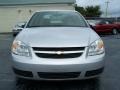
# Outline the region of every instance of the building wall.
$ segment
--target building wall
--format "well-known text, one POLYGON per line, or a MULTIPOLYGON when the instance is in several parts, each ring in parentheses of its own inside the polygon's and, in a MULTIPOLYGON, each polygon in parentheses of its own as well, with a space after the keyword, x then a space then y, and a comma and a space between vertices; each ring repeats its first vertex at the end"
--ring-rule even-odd
POLYGON ((28 20, 35 11, 46 10, 74 10, 74 6, 73 5, 65 4, 52 4, 48 5, 32 5, 16 6, 0 6, 0 33, 3 32, 12 32, 12 29, 16 23, 21 22, 28 21, 28 20))

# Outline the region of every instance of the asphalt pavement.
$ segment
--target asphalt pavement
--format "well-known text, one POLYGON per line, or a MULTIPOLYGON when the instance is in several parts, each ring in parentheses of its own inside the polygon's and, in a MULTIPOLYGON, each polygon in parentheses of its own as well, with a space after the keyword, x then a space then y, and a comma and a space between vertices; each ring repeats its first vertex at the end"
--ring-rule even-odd
POLYGON ((120 90, 120 35, 101 35, 102 38, 105 44, 106 51, 106 55, 105 60, 106 60, 104 73, 102 75, 100 79, 88 80, 70 81, 24 81, 16 80, 16 79, 13 72, 11 66, 12 68, 11 57, 11 46, 12 42, 14 39, 11 34, 0 34, 0 90, 120 90))

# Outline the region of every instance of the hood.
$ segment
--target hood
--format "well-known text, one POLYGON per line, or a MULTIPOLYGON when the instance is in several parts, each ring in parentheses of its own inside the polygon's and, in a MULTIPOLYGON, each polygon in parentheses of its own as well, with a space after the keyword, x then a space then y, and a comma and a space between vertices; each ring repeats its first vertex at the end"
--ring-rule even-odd
MULTIPOLYGON (((90 37, 92 30, 90 28, 82 27, 39 27, 39 28, 37 27, 35 28, 27 28, 22 31, 17 37, 16 39, 20 40, 25 43, 32 47, 81 47, 88 46, 90 42, 90 37)), ((94 36, 95 38, 95 35, 94 36)))

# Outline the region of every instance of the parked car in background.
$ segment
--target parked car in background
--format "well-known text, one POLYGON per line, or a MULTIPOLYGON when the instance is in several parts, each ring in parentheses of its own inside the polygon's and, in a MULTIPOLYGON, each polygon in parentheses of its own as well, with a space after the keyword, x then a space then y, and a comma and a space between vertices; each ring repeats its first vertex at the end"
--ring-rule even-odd
POLYGON ((87 20, 87 21, 90 25, 94 26, 101 21, 99 20, 87 20))
POLYGON ((89 22, 89 24, 93 26, 95 31, 98 33, 111 33, 115 35, 118 34, 118 33, 120 29, 120 25, 108 20, 94 20, 94 22, 91 20, 87 21, 89 22))
POLYGON ((81 14, 80 14, 76 11, 61 11, 57 10, 55 11, 44 11, 36 12, 32 17, 26 26, 21 32, 15 39, 12 44, 13 70, 17 77, 28 79, 41 80, 68 80, 85 79, 94 78, 100 76, 104 69, 104 58, 105 54, 104 45, 102 40, 96 32, 91 29, 89 25, 82 16, 81 14))
POLYGON ((13 36, 16 36, 21 30, 22 32, 22 30, 24 27, 26 23, 27 22, 19 22, 21 23, 17 23, 14 27, 12 31, 13 32, 13 36))

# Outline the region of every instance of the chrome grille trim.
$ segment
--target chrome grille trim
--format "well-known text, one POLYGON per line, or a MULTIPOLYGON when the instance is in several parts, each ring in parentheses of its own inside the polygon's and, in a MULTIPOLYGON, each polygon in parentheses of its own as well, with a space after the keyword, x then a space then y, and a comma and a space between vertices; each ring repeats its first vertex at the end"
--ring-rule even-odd
MULTIPOLYGON (((34 51, 35 53, 39 53, 50 54, 55 54, 59 51, 34 51)), ((62 54, 75 53, 83 53, 85 51, 62 51, 61 50, 62 54)))

